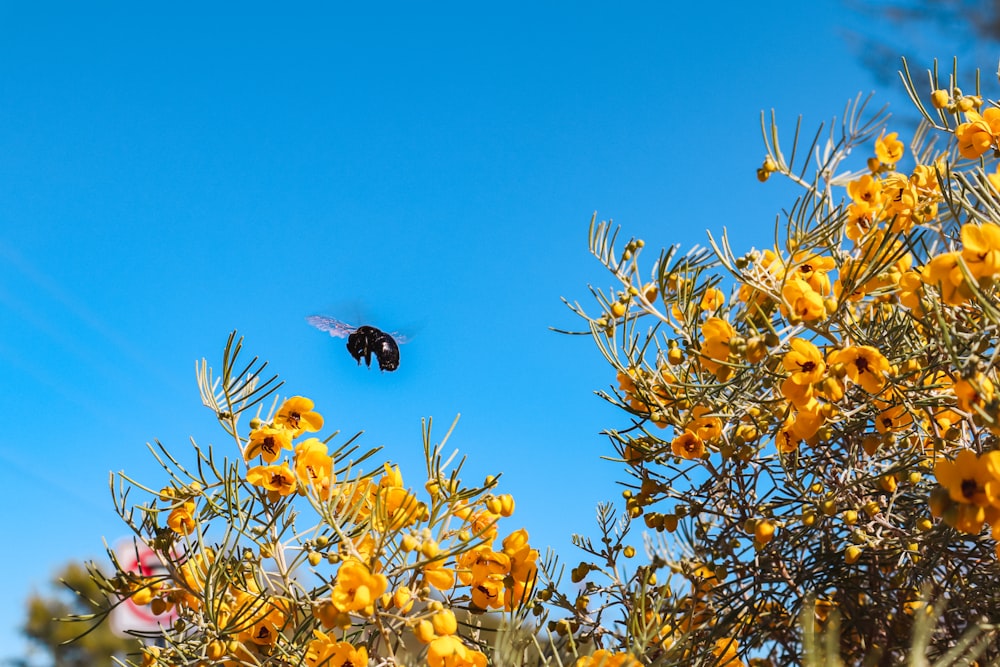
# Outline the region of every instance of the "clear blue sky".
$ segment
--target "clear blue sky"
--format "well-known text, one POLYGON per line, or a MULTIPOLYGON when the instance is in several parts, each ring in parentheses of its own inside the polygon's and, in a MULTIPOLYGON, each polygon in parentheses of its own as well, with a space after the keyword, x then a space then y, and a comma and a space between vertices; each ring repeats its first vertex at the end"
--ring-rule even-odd
MULTIPOLYGON (((598 458, 611 450, 598 431, 627 423, 592 394, 615 380, 588 338, 559 336, 547 328, 576 325, 558 297, 588 301, 587 284, 612 284, 586 250, 586 229, 594 210, 656 247, 704 242, 706 229, 729 228, 740 248, 766 244, 777 212, 791 203, 788 190, 753 177, 762 157, 758 112, 775 107, 789 131, 801 112, 808 128, 841 112, 847 99, 876 85, 851 55, 838 30, 858 20, 835 3, 733 3, 726 8, 669 2, 458 3, 283 3, 241 3, 210 10, 202 3, 59 3, 0 2, 0 393, 8 419, 0 435, 6 546, 0 553, 7 600, 0 608, 0 648, 16 655, 22 599, 68 560, 101 556, 103 540, 125 535, 110 505, 107 472, 124 469, 155 487, 164 479, 144 446, 155 437, 184 454, 190 435, 204 443, 225 441, 196 394, 193 361, 205 355, 216 366, 229 330, 240 329, 249 351, 269 360, 291 393, 312 396, 332 429, 364 431, 363 444, 382 445, 412 483, 420 483, 420 418, 433 415, 439 435, 462 413, 452 444, 469 457, 467 477, 499 472, 519 503, 513 524, 527 527, 537 547, 554 546, 570 566, 581 558, 568 547, 571 532, 594 534, 594 506, 619 496, 620 469, 598 458), (303 322, 313 312, 413 333, 397 373, 356 368, 342 344, 303 322)), ((900 102, 898 85, 877 99, 900 102)))

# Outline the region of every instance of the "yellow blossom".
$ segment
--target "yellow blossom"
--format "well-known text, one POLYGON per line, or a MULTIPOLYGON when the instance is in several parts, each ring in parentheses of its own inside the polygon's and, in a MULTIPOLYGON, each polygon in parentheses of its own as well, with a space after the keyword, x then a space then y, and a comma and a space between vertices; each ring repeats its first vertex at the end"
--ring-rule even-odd
POLYGON ((375 529, 382 532, 398 530, 409 526, 416 522, 427 508, 416 497, 404 488, 395 486, 386 486, 379 490, 374 513, 372 515, 372 524, 375 529))
POLYGON ((678 436, 672 441, 671 446, 672 451, 675 455, 685 459, 694 459, 701 458, 705 451, 704 443, 698 435, 690 430, 685 430, 682 434, 678 436))
POLYGON ((194 501, 188 500, 173 509, 169 515, 167 521, 167 525, 175 532, 182 535, 188 535, 193 531, 197 523, 195 516, 196 505, 194 501))
POLYGON ((466 647, 459 638, 453 635, 448 635, 434 638, 427 647, 426 661, 429 667, 487 667, 487 658, 485 654, 466 647))
POLYGON ((886 381, 885 375, 890 369, 889 361, 876 349, 870 346, 852 346, 841 350, 836 350, 830 353, 828 361, 832 364, 842 364, 846 369, 848 377, 855 383, 860 385, 871 394, 876 394, 881 391, 886 381))
POLYGON ((959 151, 962 156, 969 159, 977 159, 993 146, 1000 131, 1000 109, 988 108, 981 114, 976 111, 970 110, 966 112, 966 122, 959 124, 955 130, 959 151))
POLYGON ((298 444, 295 448, 295 460, 294 467, 299 483, 314 487, 319 490, 326 490, 334 480, 331 473, 333 461, 329 455, 327 445, 317 438, 308 438, 298 444))
POLYGON ((921 276, 924 283, 939 287, 941 294, 941 298, 944 303, 951 305, 960 305, 966 302, 968 298, 968 288, 964 285, 965 279, 959 264, 961 253, 956 251, 943 253, 932 258, 921 270, 921 276))
POLYGON ((854 203, 874 208, 881 205, 881 181, 875 178, 870 174, 866 174, 856 179, 849 182, 847 186, 847 191, 848 195, 854 203))
POLYGON ((244 458, 247 462, 259 455, 263 458, 264 462, 270 464, 275 462, 281 453, 282 449, 291 449, 292 434, 286 429, 267 426, 252 430, 250 434, 249 442, 244 453, 244 458))
POLYGON ((716 658, 715 667, 743 667, 743 663, 738 657, 739 646, 735 639, 726 637, 715 641, 712 651, 716 658))
POLYGON ((273 501, 282 496, 293 494, 297 485, 296 479, 286 462, 276 466, 257 466, 247 470, 246 479, 250 484, 261 487, 267 490, 269 499, 273 501))
POLYGON ((782 296, 790 316, 806 322, 822 319, 825 315, 825 308, 822 295, 814 290, 810 284, 800 278, 792 278, 786 282, 782 290, 782 296))
POLYGON ((712 441, 717 439, 722 435, 723 422, 718 416, 710 416, 711 409, 704 406, 696 406, 692 411, 692 419, 685 428, 692 431, 703 441, 712 441))
POLYGON ((795 406, 798 410, 812 410, 814 411, 818 409, 818 403, 815 397, 814 385, 809 383, 800 383, 789 377, 784 380, 780 387, 781 394, 795 406))
POLYGON ((962 410, 968 412, 974 412, 976 407, 982 408, 993 400, 994 394, 994 386, 991 380, 980 372, 970 379, 961 378, 952 385, 952 389, 957 399, 958 407, 962 410))
POLYGON ((314 404, 312 400, 301 396, 294 396, 287 399, 279 409, 274 419, 275 424, 293 431, 294 438, 298 436, 305 431, 315 432, 320 430, 323 426, 324 421, 322 416, 318 413, 313 411, 314 404))
POLYGON ((723 292, 717 288, 708 288, 702 298, 700 304, 701 311, 712 311, 716 310, 724 304, 725 298, 723 292))
POLYGON ((918 316, 923 313, 923 307, 921 301, 923 281, 919 272, 911 270, 903 273, 898 283, 899 291, 898 293, 900 302, 903 306, 911 310, 918 316))
POLYGON ((875 142, 875 153, 878 160, 882 163, 888 165, 893 165, 902 158, 904 151, 904 144, 897 139, 899 133, 893 132, 886 135, 883 130, 883 135, 878 138, 875 142))
POLYGON ((335 585, 331 593, 331 600, 336 609, 346 613, 353 612, 369 615, 373 612, 374 603, 386 590, 388 581, 385 576, 379 573, 372 573, 368 566, 352 557, 341 563, 337 573, 335 585))
POLYGON ((703 363, 712 372, 719 370, 721 366, 720 362, 726 361, 730 353, 730 341, 736 334, 735 330, 729 322, 719 317, 708 317, 702 325, 701 329, 704 340, 702 347, 703 363))
POLYGON ((913 417, 905 405, 901 404, 897 404, 881 412, 875 419, 875 426, 879 433, 888 433, 901 431, 913 424, 913 417))
POLYGON ((952 500, 961 503, 968 503, 980 506, 997 505, 1000 501, 1000 451, 995 450, 979 456, 971 450, 963 448, 953 460, 942 459, 937 462, 934 469, 935 475, 942 486, 947 489, 952 500))
POLYGON ((366 646, 355 647, 347 641, 337 641, 335 638, 317 630, 313 630, 314 638, 308 645, 305 658, 306 665, 310 667, 363 667, 368 664, 368 656, 366 646))
POLYGON ((640 667, 642 663, 639 662, 631 653, 621 652, 614 653, 606 649, 600 649, 588 656, 582 656, 577 659, 573 667, 640 667))
POLYGON ((875 224, 877 211, 871 204, 852 202, 848 207, 847 211, 846 234, 849 239, 857 242, 870 232, 875 224))
POLYGON ((792 258, 791 262, 794 268, 789 274, 803 280, 815 291, 822 296, 826 295, 830 292, 831 284, 827 273, 835 268, 835 262, 831 257, 802 252, 798 252, 792 258))
POLYGON ((784 355, 782 362, 785 369, 791 373, 790 379, 797 384, 814 384, 821 380, 827 368, 820 351, 812 342, 796 337, 789 342, 790 350, 784 355))
POLYGON ((970 223, 964 224, 961 229, 961 238, 963 245, 962 256, 971 274, 977 278, 992 277, 1000 272, 1000 225, 988 222, 984 222, 978 225, 970 223))

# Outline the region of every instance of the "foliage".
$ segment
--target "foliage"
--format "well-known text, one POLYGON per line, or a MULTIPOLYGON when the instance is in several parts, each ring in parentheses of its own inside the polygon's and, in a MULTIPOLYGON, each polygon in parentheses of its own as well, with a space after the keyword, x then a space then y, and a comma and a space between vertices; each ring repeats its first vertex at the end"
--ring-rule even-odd
POLYGON ((933 57, 948 53, 957 55, 964 60, 984 63, 995 57, 995 48, 1000 36, 1000 4, 990 0, 937 0, 930 2, 915 0, 842 0, 843 8, 856 15, 857 20, 848 22, 860 27, 842 30, 849 45, 863 65, 883 84, 891 84, 898 79, 898 66, 900 55, 913 62, 927 62, 933 57))
POLYGON ((505 528, 515 504, 492 477, 470 487, 460 480, 461 463, 443 459, 447 436, 435 445, 428 421, 422 434, 427 471, 420 491, 404 485, 402 471, 388 463, 361 470, 379 452, 359 449, 356 438, 314 437, 325 425, 311 400, 297 395, 262 409, 279 384, 257 360, 239 364, 240 342, 231 335, 218 380, 205 361, 197 367, 202 397, 232 441, 224 452, 194 445, 195 466, 185 466, 162 446, 153 449, 170 481, 157 490, 121 474, 115 485, 117 510, 139 539, 158 552, 167 572, 146 578, 122 572, 96 579, 111 599, 128 599, 180 615, 139 658, 142 665, 552 664, 596 665, 889 664, 967 664, 1000 660, 997 638, 1000 517, 1000 412, 997 281, 1000 265, 1000 109, 932 72, 925 86, 906 75, 907 89, 925 122, 907 146, 886 127, 888 117, 859 98, 850 103, 841 122, 800 150, 798 126, 789 155, 782 151, 774 117, 763 123, 766 156, 757 178, 786 177, 803 190, 777 226, 772 246, 736 255, 724 232, 705 249, 662 251, 643 274, 644 242, 631 238, 621 248, 611 223, 591 223, 591 250, 618 283, 609 290, 592 289, 599 313, 571 303, 616 376, 617 385, 601 395, 630 416, 629 424, 606 433, 628 476, 623 516, 607 504, 598 508, 598 538, 575 537, 586 558, 570 570, 571 591, 561 586, 557 562, 531 548, 526 531, 505 528), (625 539, 638 518, 648 530, 645 561, 629 567, 637 552, 625 539), (871 153, 856 166, 848 162, 861 149, 871 153))
MULTIPOLYGON (((218 380, 204 361, 197 367, 202 398, 231 439, 235 460, 194 444, 195 466, 185 466, 162 446, 153 449, 170 482, 156 491, 123 474, 111 479, 118 512, 142 542, 155 551, 165 567, 163 575, 143 576, 124 571, 118 561, 114 577, 93 576, 110 598, 149 606, 154 613, 175 612, 179 618, 163 630, 160 646, 147 646, 138 660, 144 665, 361 665, 369 662, 405 664, 418 654, 430 665, 486 665, 482 646, 501 631, 521 625, 531 610, 539 557, 523 529, 500 534, 501 520, 514 512, 513 497, 495 493, 500 480, 491 476, 478 486, 463 486, 458 465, 442 457, 447 438, 432 446, 429 421, 423 429, 427 479, 420 494, 404 485, 401 470, 386 463, 364 473, 359 467, 378 450, 360 451, 353 437, 334 445, 335 433, 322 440, 309 435, 322 429, 325 421, 310 399, 293 395, 261 417, 262 404, 281 384, 261 375, 267 364, 239 362, 242 340, 230 336, 218 380), (241 418, 255 407, 258 413, 242 429, 241 418)), ((520 664, 533 649, 531 635, 504 643, 506 660, 520 664)))
MULTIPOLYGON (((776 122, 762 123, 767 154, 757 177, 784 176, 804 192, 777 225, 773 246, 736 256, 725 235, 710 238, 711 251, 663 251, 652 263, 650 278, 643 278, 641 239, 617 246, 617 231, 610 223, 591 224, 591 249, 619 284, 610 291, 593 290, 600 312, 593 316, 571 303, 617 376, 617 386, 603 396, 632 416, 631 425, 607 434, 632 479, 626 494, 629 515, 655 531, 673 534, 673 550, 663 541, 650 546, 659 560, 691 581, 685 589, 652 589, 642 602, 658 616, 660 646, 738 644, 738 654, 764 656, 757 664, 800 662, 805 633, 839 619, 839 654, 847 664, 900 664, 909 655, 916 620, 933 613, 938 623, 926 641, 926 656, 937 659, 961 641, 971 642, 989 661, 1000 659, 994 622, 1000 617, 996 540, 1000 535, 1000 402, 996 338, 1000 321, 995 280, 1000 276, 1000 142, 1000 110, 984 103, 980 93, 964 94, 936 71, 919 87, 906 72, 907 89, 925 120, 906 150, 882 111, 871 113, 860 98, 849 104, 841 123, 818 133, 805 151, 782 152, 776 122), (856 171, 848 171, 848 159, 862 147, 871 151, 856 171)), ((625 605, 632 620, 640 611, 625 605)))
POLYGON ((100 612, 103 598, 85 566, 78 563, 69 563, 62 568, 56 576, 54 584, 57 588, 49 596, 34 592, 27 601, 24 633, 34 645, 42 649, 45 655, 45 663, 57 667, 86 667, 97 664, 110 664, 112 656, 124 656, 139 649, 138 641, 116 636, 107 624, 91 628, 84 624, 60 619, 100 612))

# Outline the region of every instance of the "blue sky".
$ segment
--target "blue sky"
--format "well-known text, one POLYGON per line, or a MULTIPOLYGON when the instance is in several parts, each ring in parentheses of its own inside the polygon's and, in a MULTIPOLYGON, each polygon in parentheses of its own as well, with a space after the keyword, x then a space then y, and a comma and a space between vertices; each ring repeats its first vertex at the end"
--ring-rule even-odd
MULTIPOLYGON (((738 248, 767 244, 777 212, 791 204, 791 190, 753 177, 762 157, 758 113, 774 107, 789 132, 800 112, 808 129, 842 111, 847 100, 876 84, 849 52, 839 30, 859 20, 835 3, 739 3, 707 13, 696 3, 362 3, 234 4, 209 10, 198 4, 55 3, 0 2, 0 391, 8 416, 0 441, 8 548, 0 552, 9 603, 0 607, 0 646, 15 655, 22 600, 67 560, 101 556, 103 542, 126 534, 110 507, 108 471, 124 470, 156 487, 164 478, 144 446, 155 437, 182 454, 190 436, 205 444, 226 442, 198 398, 193 362, 205 355, 216 368, 229 330, 239 329, 249 352, 269 360, 290 393, 314 397, 329 426, 348 434, 364 429, 363 445, 381 445, 413 484, 421 483, 420 418, 432 415, 439 435, 462 413, 452 444, 468 457, 467 478, 500 472, 519 504, 512 526, 525 525, 537 547, 554 546, 570 566, 581 558, 568 546, 571 532, 594 535, 594 506, 619 497, 621 470, 599 458, 611 451, 598 431, 627 423, 592 394, 615 380, 588 338, 559 336, 548 329, 577 324, 558 297, 588 302, 587 284, 612 284, 586 250, 586 228, 594 210, 655 248, 704 242, 706 229, 728 228, 738 248), (304 317, 317 312, 410 333, 396 374, 358 368, 338 341, 307 326, 304 317)), ((878 102, 903 103, 899 86, 879 92, 878 102)))

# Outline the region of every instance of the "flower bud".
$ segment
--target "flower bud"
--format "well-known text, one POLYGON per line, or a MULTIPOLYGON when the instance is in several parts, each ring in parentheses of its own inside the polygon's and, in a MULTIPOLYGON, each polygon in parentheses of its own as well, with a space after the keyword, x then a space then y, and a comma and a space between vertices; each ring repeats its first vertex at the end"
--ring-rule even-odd
POLYGON ((457 622, 454 613, 450 610, 446 609, 438 612, 432 616, 431 621, 432 626, 435 633, 440 636, 451 635, 457 631, 457 622))

